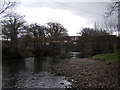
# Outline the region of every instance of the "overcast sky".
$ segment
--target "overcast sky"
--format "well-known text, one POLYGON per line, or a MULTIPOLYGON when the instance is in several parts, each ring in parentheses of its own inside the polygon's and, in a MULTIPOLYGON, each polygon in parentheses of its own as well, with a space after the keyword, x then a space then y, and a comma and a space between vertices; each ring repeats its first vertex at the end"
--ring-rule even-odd
POLYGON ((68 34, 71 36, 75 36, 80 30, 80 29, 84 27, 88 27, 93 28, 95 22, 103 23, 104 20, 103 15, 105 15, 105 13, 110 3, 111 2, 81 2, 78 0, 79 1, 65 2, 58 2, 55 0, 43 0, 45 1, 37 0, 21 0, 21 2, 17 7, 15 11, 16 12, 22 14, 20 15, 25 15, 25 17, 26 21, 30 24, 33 23, 37 23, 43 25, 44 25, 48 22, 52 21, 56 21, 60 23, 68 30, 68 34))

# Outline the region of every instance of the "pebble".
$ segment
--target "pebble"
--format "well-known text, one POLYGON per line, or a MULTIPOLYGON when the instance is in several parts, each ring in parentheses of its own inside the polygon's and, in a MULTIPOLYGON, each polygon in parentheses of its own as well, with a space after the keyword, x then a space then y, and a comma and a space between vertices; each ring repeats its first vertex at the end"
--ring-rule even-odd
POLYGON ((108 64, 102 60, 92 60, 88 58, 87 59, 83 58, 84 59, 77 59, 75 60, 71 59, 67 59, 70 61, 66 62, 63 62, 57 65, 58 68, 59 66, 59 70, 57 69, 58 71, 56 72, 59 72, 64 73, 66 77, 71 77, 67 80, 73 83, 73 87, 85 88, 89 87, 94 88, 92 87, 97 88, 114 88, 119 87, 120 89, 120 86, 118 84, 118 69, 120 69, 118 66, 112 65, 112 63, 108 63, 108 64), (70 79, 71 78, 73 79, 70 79))

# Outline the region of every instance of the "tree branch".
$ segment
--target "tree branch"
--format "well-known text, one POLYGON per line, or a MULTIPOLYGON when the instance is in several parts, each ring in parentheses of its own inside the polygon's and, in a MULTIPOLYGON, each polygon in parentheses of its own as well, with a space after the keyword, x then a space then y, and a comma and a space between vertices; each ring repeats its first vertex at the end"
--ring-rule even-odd
POLYGON ((2 7, 0 9, 0 14, 2 14, 8 9, 16 5, 18 1, 18 0, 12 2, 10 1, 6 2, 8 1, 4 0, 3 3, 2 5, 2 3, 0 4, 2 7))

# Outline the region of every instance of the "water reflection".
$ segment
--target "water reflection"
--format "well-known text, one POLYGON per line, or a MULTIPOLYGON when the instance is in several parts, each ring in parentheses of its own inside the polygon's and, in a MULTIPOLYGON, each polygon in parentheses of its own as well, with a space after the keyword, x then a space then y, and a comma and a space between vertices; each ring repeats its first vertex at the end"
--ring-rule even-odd
POLYGON ((82 53, 80 52, 69 52, 69 55, 73 58, 78 58, 82 57, 82 53))
POLYGON ((43 70, 42 67, 43 60, 39 58, 35 58, 34 63, 34 73, 38 73, 42 71, 43 70))
POLYGON ((11 62, 7 62, 2 64, 3 73, 3 75, 5 71, 7 74, 7 75, 11 74, 13 76, 22 71, 25 70, 26 66, 25 68, 25 61, 24 60, 18 61, 15 60, 11 62))
MULTIPOLYGON (((49 71, 52 65, 52 64, 56 64, 54 63, 54 59, 49 57, 45 57, 47 58, 35 58, 34 61, 34 73, 38 73, 42 71, 49 71)), ((56 61, 57 61, 57 60, 56 59, 56 61)))
POLYGON ((63 88, 70 85, 72 84, 65 79, 67 77, 62 77, 54 75, 56 74, 51 74, 49 71, 51 70, 51 66, 58 63, 59 61, 59 60, 48 57, 44 58, 37 58, 31 57, 29 58, 28 58, 24 60, 16 60, 9 62, 3 64, 3 88, 11 88, 15 87, 20 88, 33 88, 31 87, 38 88, 61 88, 59 87, 63 88), (62 82, 65 84, 60 84, 62 82))
POLYGON ((18 61, 19 60, 14 60, 10 62, 11 61, 9 61, 2 64, 2 82, 3 86, 5 84, 7 87, 9 83, 9 86, 14 86, 17 82, 17 80, 18 82, 17 77, 20 72, 24 72, 25 68, 26 68, 25 65, 25 61, 24 60, 18 61), (15 79, 14 80, 14 78, 15 78, 15 79), (5 80, 4 81, 4 79, 5 79, 5 80))

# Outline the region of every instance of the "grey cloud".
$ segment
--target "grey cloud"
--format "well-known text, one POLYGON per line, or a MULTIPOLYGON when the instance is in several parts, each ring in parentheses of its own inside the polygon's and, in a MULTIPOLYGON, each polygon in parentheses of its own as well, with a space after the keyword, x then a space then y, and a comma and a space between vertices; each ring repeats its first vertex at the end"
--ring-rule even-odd
POLYGON ((23 5, 21 6, 25 7, 29 7, 27 8, 32 7, 37 8, 42 7, 46 7, 54 9, 60 9, 67 10, 76 15, 87 19, 90 21, 87 23, 94 23, 95 21, 98 22, 102 22, 103 20, 103 15, 105 15, 105 13, 109 4, 111 3, 109 2, 53 2, 55 1, 47 2, 36 2, 32 1, 34 2, 23 3, 23 5))

